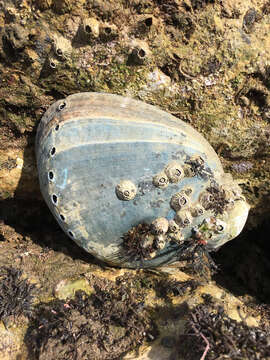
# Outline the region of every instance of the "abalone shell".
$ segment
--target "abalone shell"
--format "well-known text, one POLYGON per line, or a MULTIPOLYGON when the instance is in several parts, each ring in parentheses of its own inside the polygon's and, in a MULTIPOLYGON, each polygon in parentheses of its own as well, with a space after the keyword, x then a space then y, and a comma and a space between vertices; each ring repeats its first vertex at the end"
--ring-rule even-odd
POLYGON ((209 250, 216 249, 239 234, 245 223, 249 208, 238 186, 229 174, 225 174, 217 154, 206 140, 189 125, 158 108, 133 99, 105 93, 78 93, 58 101, 47 110, 39 125, 36 140, 36 154, 41 192, 49 208, 61 227, 68 236, 88 252, 107 263, 124 267, 153 267, 177 261, 183 241, 202 241, 209 250))

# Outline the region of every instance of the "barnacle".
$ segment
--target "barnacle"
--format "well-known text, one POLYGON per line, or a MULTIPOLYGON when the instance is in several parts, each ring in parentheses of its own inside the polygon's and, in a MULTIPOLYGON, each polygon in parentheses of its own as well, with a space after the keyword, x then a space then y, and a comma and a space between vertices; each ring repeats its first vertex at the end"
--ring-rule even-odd
POLYGON ((151 258, 151 253, 155 252, 154 241, 154 237, 150 233, 150 229, 149 225, 145 224, 139 224, 138 226, 131 228, 128 232, 123 235, 123 249, 125 250, 125 254, 129 259, 137 261, 140 260, 151 258))
POLYGON ((175 233, 179 230, 179 226, 174 220, 170 220, 169 223, 169 232, 171 233, 175 233))
POLYGON ((218 219, 216 221, 216 229, 215 227, 216 232, 221 233, 225 231, 226 229, 226 223, 218 219))
POLYGON ((158 249, 156 250, 161 250, 165 247, 166 243, 166 237, 164 235, 160 234, 159 236, 158 234, 155 238, 155 247, 158 249))
POLYGON ((192 206, 190 210, 193 217, 197 217, 203 215, 205 211, 202 205, 198 203, 199 204, 197 204, 193 206, 192 206))
POLYGON ((154 242, 155 238, 156 237, 152 234, 147 232, 142 236, 141 241, 141 246, 146 249, 150 247, 153 247, 154 242))
POLYGON ((130 54, 128 59, 128 63, 130 64, 141 65, 145 64, 150 58, 151 57, 151 53, 147 43, 143 41, 135 40, 130 44, 131 51, 130 49, 130 54))
POLYGON ((90 37, 97 38, 99 37, 100 29, 100 25, 98 21, 94 18, 85 18, 87 19, 83 19, 82 25, 82 29, 83 33, 87 38, 92 38, 90 37))
POLYGON ((160 173, 154 176, 153 179, 153 183, 156 187, 163 188, 167 187, 169 183, 169 180, 165 172, 160 172, 160 173))
POLYGON ((204 159, 200 156, 192 155, 189 159, 185 161, 185 166, 186 164, 185 170, 188 176, 193 176, 197 175, 199 176, 203 176, 205 172, 205 163, 204 159))
POLYGON ((123 180, 119 182, 116 187, 115 190, 117 197, 121 200, 128 201, 134 199, 136 195, 137 190, 135 185, 129 180, 123 180))
MULTIPOLYGON (((226 198, 226 196, 225 192, 221 187, 216 184, 212 184, 211 186, 207 188, 207 192, 209 195, 208 199, 209 201, 204 205, 203 205, 205 209, 211 210, 213 211, 215 215, 222 214, 224 213, 229 202, 226 198)), ((207 196, 206 197, 205 195, 204 200, 206 200, 207 196)))
POLYGON ((53 49, 55 54, 59 59, 63 60, 70 56, 70 55, 72 51, 72 47, 70 41, 61 36, 55 35, 52 38, 53 49))
POLYGON ((180 230, 181 229, 177 230, 177 231, 173 233, 169 233, 168 236, 169 239, 174 242, 180 244, 184 241, 185 238, 183 234, 180 230))
POLYGON ((164 171, 168 178, 171 183, 176 183, 180 181, 184 176, 184 171, 180 164, 175 161, 173 161, 166 166, 164 171))
POLYGON ((212 194, 209 192, 205 191, 200 194, 199 201, 202 206, 205 210, 209 210, 211 207, 214 199, 212 194))
POLYGON ((193 192, 193 187, 186 186, 188 187, 184 187, 182 191, 183 192, 188 196, 190 196, 193 192))
POLYGON ((102 40, 107 41, 111 40, 117 37, 118 37, 118 29, 116 25, 112 24, 104 23, 105 24, 101 24, 99 28, 100 28, 100 36, 102 40))
POLYGON ((189 202, 190 201, 188 196, 186 195, 184 191, 182 191, 173 195, 170 202, 170 206, 176 211, 178 211, 183 208, 188 206, 189 202))
POLYGON ((160 234, 158 235, 164 234, 168 231, 169 225, 169 223, 167 219, 162 217, 154 220, 151 224, 151 230, 153 234, 160 234))
POLYGON ((177 211, 175 218, 175 222, 181 227, 185 227, 189 226, 192 222, 192 217, 191 213, 187 210, 179 210, 181 211, 177 211))

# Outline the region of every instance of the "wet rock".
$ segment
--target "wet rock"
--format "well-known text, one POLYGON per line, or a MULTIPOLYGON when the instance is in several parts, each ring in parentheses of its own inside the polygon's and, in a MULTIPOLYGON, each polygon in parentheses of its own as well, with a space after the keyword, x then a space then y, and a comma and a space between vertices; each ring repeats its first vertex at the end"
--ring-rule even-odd
POLYGON ((56 286, 54 290, 54 296, 61 300, 64 300, 68 298, 74 298, 75 294, 77 290, 81 290, 88 294, 90 294, 93 290, 89 285, 88 281, 86 279, 80 278, 82 279, 72 280, 61 280, 56 286))
POLYGON ((11 58, 13 57, 17 58, 19 56, 26 46, 29 40, 28 37, 28 32, 24 27, 19 25, 20 24, 15 24, 11 25, 7 25, 5 28, 4 33, 2 36, 3 45, 5 53, 6 53, 7 57, 11 58))

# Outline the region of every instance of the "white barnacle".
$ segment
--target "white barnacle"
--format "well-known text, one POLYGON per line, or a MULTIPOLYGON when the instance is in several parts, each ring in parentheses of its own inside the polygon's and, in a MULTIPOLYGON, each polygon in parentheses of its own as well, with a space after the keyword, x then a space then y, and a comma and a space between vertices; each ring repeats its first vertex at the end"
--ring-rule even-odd
POLYGON ((193 188, 191 187, 185 187, 185 189, 184 187, 182 191, 188 196, 192 194, 193 192, 193 188))
POLYGON ((169 223, 169 232, 171 233, 175 233, 179 230, 179 226, 174 220, 170 220, 169 223))
POLYGON ((103 40, 108 40, 114 38, 118 36, 118 30, 117 26, 113 24, 103 23, 100 27, 100 35, 103 40))
POLYGON ((201 156, 195 155, 194 155, 190 157, 189 161, 190 163, 194 163, 198 165, 204 165, 205 161, 204 160, 201 156))
POLYGON ((151 57, 151 52, 147 42, 146 42, 142 40, 135 39, 130 42, 130 49, 129 60, 130 62, 138 65, 142 65, 149 61, 151 57))
POLYGON ((166 174, 164 173, 166 172, 160 172, 160 173, 154 176, 153 178, 153 182, 154 186, 161 188, 166 188, 168 185, 169 184, 169 180, 166 174))
POLYGON ((93 18, 87 18, 83 20, 82 25, 82 29, 85 35, 88 37, 98 38, 99 36, 100 29, 100 25, 97 19, 93 18))
POLYGON ((146 233, 142 240, 141 245, 144 248, 148 248, 153 246, 154 240, 155 239, 154 235, 147 233, 146 233))
POLYGON ((151 224, 151 232, 154 234, 160 235, 162 234, 166 234, 169 228, 169 223, 167 219, 163 217, 162 217, 155 219, 151 224))
POLYGON ((171 161, 165 168, 165 170, 164 170, 168 178, 171 183, 176 183, 180 181, 184 176, 184 170, 178 162, 174 161, 171 161))
POLYGON ((190 164, 184 164, 183 167, 185 177, 194 177, 196 175, 194 170, 190 164))
POLYGON ((185 227, 191 225, 192 221, 192 217, 191 213, 187 210, 179 210, 181 211, 177 211, 174 221, 181 227, 185 227))
POLYGON ((220 220, 221 219, 216 219, 215 230, 215 232, 219 233, 223 233, 226 229, 226 224, 225 222, 220 220))
POLYGON ((189 204, 190 200, 188 196, 186 195, 184 191, 180 191, 172 196, 170 203, 171 208, 175 210, 175 211, 179 211, 181 209, 185 207, 189 204))
POLYGON ((165 247, 166 243, 166 238, 165 236, 160 234, 161 235, 157 235, 155 238, 155 246, 158 250, 162 250, 165 247))
POLYGON ((59 61, 56 59, 52 57, 48 57, 47 60, 46 65, 48 65, 48 68, 54 70, 59 66, 59 61))
POLYGON ((62 60, 68 58, 71 54, 72 50, 72 46, 69 40, 68 40, 61 36, 55 35, 54 35, 52 39, 53 50, 55 54, 58 58, 62 60))
POLYGON ((193 217, 197 217, 203 215, 205 211, 202 205, 200 204, 195 204, 190 210, 193 217))
POLYGON ((177 243, 180 244, 184 241, 184 236, 182 232, 180 231, 180 227, 177 231, 169 233, 168 236, 168 238, 172 241, 177 243))
POLYGON ((117 185, 115 189, 116 194, 118 198, 118 199, 122 200, 127 201, 134 199, 136 195, 137 191, 137 189, 135 185, 132 181, 128 180, 121 180, 117 185))
POLYGON ((212 194, 206 191, 204 191, 200 194, 199 199, 200 204, 204 207, 203 208, 206 210, 210 209, 213 203, 213 201, 214 199, 212 194))

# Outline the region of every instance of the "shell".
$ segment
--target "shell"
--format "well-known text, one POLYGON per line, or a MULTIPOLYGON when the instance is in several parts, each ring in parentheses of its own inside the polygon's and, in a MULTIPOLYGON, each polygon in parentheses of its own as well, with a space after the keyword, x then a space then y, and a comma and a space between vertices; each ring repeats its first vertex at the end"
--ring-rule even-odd
POLYGON ((136 195, 137 190, 135 184, 129 180, 121 180, 119 184, 118 183, 115 189, 117 197, 121 200, 128 201, 134 199, 136 195))
POLYGON ((165 169, 165 173, 171 183, 178 183, 184 176, 184 170, 178 162, 174 161, 167 165, 165 169))
POLYGON ((182 228, 189 226, 192 222, 193 219, 191 213, 187 210, 181 210, 177 212, 174 221, 182 228))
POLYGON ((151 230, 153 234, 162 235, 167 233, 169 228, 169 223, 167 219, 165 218, 156 218, 151 224, 151 230))
POLYGON ((177 211, 176 212, 188 206, 190 202, 190 200, 189 198, 184 191, 182 191, 173 195, 171 199, 170 204, 173 210, 177 211))
POLYGON ((165 172, 163 171, 153 177, 153 182, 154 186, 161 188, 166 188, 169 184, 169 180, 165 172))
POLYGON ((39 125, 36 140, 36 154, 41 192, 51 211, 61 227, 69 237, 88 252, 107 263, 124 267, 137 268, 154 267, 177 261, 181 248, 180 243, 191 240, 196 229, 206 240, 206 246, 211 250, 219 247, 239 234, 244 226, 249 209, 240 189, 230 176, 224 173, 218 157, 207 141, 196 131, 184 122, 157 108, 142 102, 112 94, 90 93, 79 93, 58 101, 51 106, 44 115, 39 125), (177 193, 188 198, 187 206, 176 212, 170 201, 177 193), (184 170, 180 180, 175 182, 170 171, 172 164, 179 166, 184 170), (163 217, 162 234, 153 234, 153 225, 160 222, 163 217), (195 217, 193 209, 204 206, 203 214, 195 217), (213 197, 212 202, 205 204, 205 194, 213 197), (180 228, 172 232, 172 220, 180 228), (133 195, 124 192, 127 186, 133 195))
POLYGON ((83 35, 87 38, 92 38, 90 37, 97 38, 98 38, 100 29, 99 30, 100 25, 98 21, 94 18, 87 18, 85 19, 84 19, 81 26, 82 28, 83 35))

